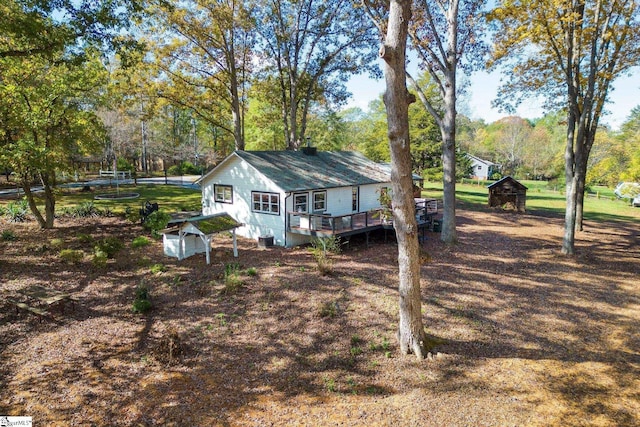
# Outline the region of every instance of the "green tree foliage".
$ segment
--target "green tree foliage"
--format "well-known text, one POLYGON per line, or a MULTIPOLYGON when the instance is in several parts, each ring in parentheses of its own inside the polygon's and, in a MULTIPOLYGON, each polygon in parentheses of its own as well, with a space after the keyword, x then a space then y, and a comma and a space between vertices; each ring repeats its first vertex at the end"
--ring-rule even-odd
POLYGON ((261 83, 260 90, 264 93, 260 100, 277 105, 287 149, 296 149, 304 142, 307 129, 307 120, 316 103, 340 106, 348 98, 345 83, 352 74, 364 72, 370 69, 375 54, 374 50, 378 40, 366 16, 355 2, 348 0, 303 0, 295 1, 273 0, 261 0, 256 3, 253 13, 259 38, 259 61, 261 66, 257 75, 261 83))
POLYGON ((94 89, 103 85, 106 74, 104 68, 98 59, 94 57, 79 65, 63 61, 51 62, 47 59, 34 57, 8 57, 0 60, 0 79, 3 83, 0 87, 0 139, 2 163, 9 164, 16 174, 26 194, 31 210, 42 228, 53 228, 55 208, 54 189, 56 185, 56 173, 70 169, 74 157, 91 152, 101 138, 102 127, 91 108, 98 96, 94 89), (38 209, 31 188, 34 178, 43 187, 45 204, 44 216, 38 209))
POLYGON ((4 0, 0 5, 0 58, 14 58, 38 56, 53 58, 60 52, 64 51, 67 58, 74 56, 78 60, 82 60, 87 46, 98 46, 103 50, 117 51, 123 54, 139 48, 139 44, 133 39, 127 36, 123 30, 129 27, 141 10, 138 0, 109 0, 103 1, 81 0, 4 0))
POLYGON ((636 106, 631 112, 630 115, 622 126, 618 139, 624 148, 625 156, 624 169, 620 174, 619 181, 625 181, 640 182, 640 106, 636 106))
POLYGON ((191 0, 171 3, 161 0, 152 2, 150 12, 153 17, 146 31, 154 45, 153 52, 159 71, 158 93, 175 105, 190 109, 201 120, 233 136, 236 149, 244 150, 245 146, 244 123, 245 118, 249 73, 252 67, 251 62, 255 28, 249 16, 252 2, 229 0, 222 1, 210 0, 191 0))
POLYGON ((582 211, 588 161, 607 99, 611 83, 628 69, 637 65, 640 58, 640 35, 639 5, 636 1, 616 0, 605 1, 545 0, 500 1, 491 16, 496 26, 494 60, 512 70, 502 92, 501 105, 510 106, 527 97, 542 95, 547 100, 546 105, 550 110, 567 108, 567 127, 565 157, 566 202, 565 227, 562 250, 566 254, 574 254, 575 229, 582 229, 582 211))
POLYGON ((54 222, 56 174, 69 166, 74 156, 87 154, 91 145, 102 138, 100 125, 92 111, 101 95, 100 88, 104 86, 105 70, 99 59, 99 52, 112 51, 137 45, 132 40, 125 37, 123 29, 128 25, 133 13, 138 11, 135 2, 127 0, 102 2, 66 0, 49 1, 39 0, 7 0, 0 5, 0 128, 0 163, 14 169, 24 189, 31 210, 42 228, 51 228, 54 222), (31 189, 34 179, 44 188, 44 216, 37 206, 31 189))

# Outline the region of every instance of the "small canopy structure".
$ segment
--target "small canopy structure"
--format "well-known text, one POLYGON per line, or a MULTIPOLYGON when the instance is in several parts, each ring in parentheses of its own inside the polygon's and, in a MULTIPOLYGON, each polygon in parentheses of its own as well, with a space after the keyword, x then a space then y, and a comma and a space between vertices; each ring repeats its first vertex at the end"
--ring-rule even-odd
POLYGON ((194 216, 186 218, 180 218, 169 221, 168 227, 163 232, 163 243, 165 255, 169 256, 176 257, 180 260, 189 257, 198 253, 206 253, 206 263, 210 265, 211 240, 212 236, 217 233, 231 230, 233 234, 233 249, 234 257, 238 257, 236 233, 235 229, 243 225, 226 213, 220 213, 207 216, 194 216))

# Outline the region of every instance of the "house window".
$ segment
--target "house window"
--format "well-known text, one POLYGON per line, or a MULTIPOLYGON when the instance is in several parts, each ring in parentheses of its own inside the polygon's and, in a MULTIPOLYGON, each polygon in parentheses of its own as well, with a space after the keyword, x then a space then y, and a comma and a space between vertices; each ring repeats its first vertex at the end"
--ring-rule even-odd
POLYGON ((326 191, 323 191, 319 192, 314 192, 313 195, 313 211, 316 212, 322 211, 326 211, 326 191))
POLYGON ((352 211, 357 212, 359 209, 359 187, 352 187, 352 211))
POLYGON ((216 202, 225 203, 233 203, 233 187, 228 185, 219 185, 215 184, 214 187, 214 196, 216 202))
POLYGON ((297 212, 307 212, 308 210, 308 194, 304 193, 300 193, 302 194, 295 194, 294 197, 294 211, 297 212))
POLYGON ((279 195, 275 193, 252 192, 252 210, 255 212, 279 215, 279 195))

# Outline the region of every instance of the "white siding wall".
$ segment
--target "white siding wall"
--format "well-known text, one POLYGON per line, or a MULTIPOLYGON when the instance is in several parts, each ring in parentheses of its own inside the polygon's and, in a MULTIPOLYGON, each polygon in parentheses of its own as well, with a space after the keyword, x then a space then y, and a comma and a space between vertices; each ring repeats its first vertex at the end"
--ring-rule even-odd
POLYGON ((381 207, 379 199, 380 195, 380 190, 386 187, 390 189, 391 187, 391 182, 383 184, 375 184, 360 186, 360 211, 363 212, 381 207))
POLYGON ((275 245, 284 245, 285 233, 284 225, 285 219, 284 200, 285 196, 275 185, 252 167, 238 157, 234 156, 227 160, 226 164, 221 165, 214 175, 206 179, 202 184, 202 193, 203 215, 225 212, 244 225, 237 229, 237 234, 244 237, 255 239, 262 235, 273 235, 275 245), (280 215, 252 212, 251 197, 252 191, 269 192, 279 194, 280 202, 280 215), (233 203, 219 203, 214 200, 214 184, 223 185, 231 185, 233 189, 233 203))
MULTIPOLYGON (((237 156, 233 156, 227 159, 226 163, 219 166, 215 174, 206 178, 202 183, 202 199, 203 215, 208 215, 225 212, 241 223, 246 224, 236 230, 239 236, 255 239, 262 235, 273 235, 275 245, 295 246, 309 242, 309 236, 290 234, 285 238, 285 223, 286 213, 293 210, 293 197, 280 191, 273 182, 269 180, 237 156), (252 196, 252 191, 278 193, 280 198, 280 215, 273 215, 253 212, 251 204, 252 196), (233 189, 233 204, 215 202, 214 193, 214 184, 223 185, 231 185, 233 189)), ((334 216, 352 214, 352 187, 344 187, 326 190, 327 213, 334 216)), ((363 212, 380 207, 379 197, 381 188, 386 187, 391 188, 391 183, 363 185, 359 187, 359 211, 363 212)), ((309 210, 312 210, 313 190, 308 192, 309 210)))
POLYGON ((472 159, 473 176, 471 177, 478 179, 487 179, 488 177, 489 168, 488 164, 472 159))

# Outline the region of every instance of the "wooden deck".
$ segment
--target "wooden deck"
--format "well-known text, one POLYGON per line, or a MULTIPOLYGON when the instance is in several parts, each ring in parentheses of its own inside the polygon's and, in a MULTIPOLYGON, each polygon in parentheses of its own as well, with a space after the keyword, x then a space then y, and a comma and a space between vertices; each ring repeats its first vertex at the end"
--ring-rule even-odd
MULTIPOLYGON (((369 211, 337 216, 325 214, 317 214, 294 212, 288 212, 287 231, 292 233, 320 237, 347 237, 357 234, 368 233, 375 230, 384 229, 393 229, 393 220, 384 220, 385 216, 381 208, 369 211)), ((416 218, 419 228, 423 230, 431 226, 434 218, 438 211, 436 199, 416 199, 416 218)))

